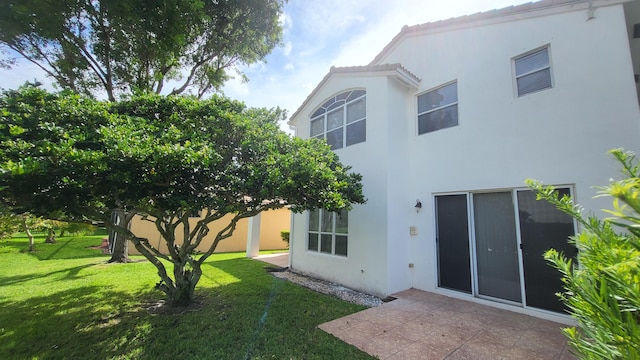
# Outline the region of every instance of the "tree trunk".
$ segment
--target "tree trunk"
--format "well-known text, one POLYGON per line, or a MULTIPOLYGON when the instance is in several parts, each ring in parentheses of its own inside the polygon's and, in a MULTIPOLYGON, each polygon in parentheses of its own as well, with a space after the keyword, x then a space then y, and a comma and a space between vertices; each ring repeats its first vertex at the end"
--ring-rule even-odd
POLYGON ((186 264, 180 263, 174 263, 174 279, 175 277, 174 287, 167 287, 167 296, 169 301, 169 305, 172 306, 186 307, 190 305, 194 299, 195 287, 201 275, 202 271, 200 265, 196 263, 193 269, 186 269, 186 264))
POLYGON ((27 217, 29 217, 25 214, 26 215, 22 215, 22 225, 25 232, 28 237, 29 241, 29 252, 34 252, 35 250, 35 245, 34 238, 27 224, 27 217))
MULTIPOLYGON (((108 263, 118 262, 121 263, 126 263, 130 261, 128 254, 128 248, 129 242, 127 238, 123 234, 118 232, 111 228, 109 230, 109 244, 112 256, 108 263)), ((114 210, 112 213, 112 223, 115 225, 119 225, 127 220, 130 217, 127 217, 124 211, 118 210, 114 210)), ((130 225, 129 223, 123 225, 128 229, 130 225)))
POLYGON ((109 263, 117 262, 122 263, 126 263, 130 261, 128 254, 128 245, 129 241, 121 234, 116 234, 114 237, 112 249, 112 255, 109 263))
POLYGON ((49 243, 54 244, 57 242, 55 237, 55 233, 53 229, 54 228, 48 228, 48 233, 46 239, 45 238, 45 243, 49 243))

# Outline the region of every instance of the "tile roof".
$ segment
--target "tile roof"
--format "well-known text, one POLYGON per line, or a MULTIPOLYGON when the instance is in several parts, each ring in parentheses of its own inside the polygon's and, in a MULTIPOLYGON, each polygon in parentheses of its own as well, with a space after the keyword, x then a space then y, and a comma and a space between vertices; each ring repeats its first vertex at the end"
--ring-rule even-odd
POLYGON ((411 26, 405 25, 401 30, 383 49, 374 59, 370 64, 374 64, 380 60, 400 39, 408 34, 432 31, 441 31, 451 27, 468 27, 477 26, 489 21, 509 20, 505 18, 522 16, 545 10, 563 7, 567 7, 570 9, 575 6, 580 5, 584 8, 588 8, 591 6, 613 5, 631 1, 629 0, 542 0, 503 8, 442 20, 411 26))

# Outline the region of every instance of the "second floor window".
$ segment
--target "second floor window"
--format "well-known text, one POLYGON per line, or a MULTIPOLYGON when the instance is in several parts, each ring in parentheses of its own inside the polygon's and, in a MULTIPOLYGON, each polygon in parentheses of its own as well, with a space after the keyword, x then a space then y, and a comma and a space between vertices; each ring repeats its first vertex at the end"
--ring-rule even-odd
POLYGON ((514 59, 516 84, 518 97, 531 93, 547 89, 552 87, 551 68, 549 57, 549 49, 546 48, 518 57, 514 59))
POLYGON ((315 138, 325 138, 333 151, 341 148, 366 141, 366 90, 354 90, 344 92, 325 101, 311 116, 310 133, 310 137, 315 138))
POLYGON ((422 94, 417 97, 418 125, 418 133, 419 135, 458 125, 458 105, 457 82, 453 82, 439 87, 422 94))

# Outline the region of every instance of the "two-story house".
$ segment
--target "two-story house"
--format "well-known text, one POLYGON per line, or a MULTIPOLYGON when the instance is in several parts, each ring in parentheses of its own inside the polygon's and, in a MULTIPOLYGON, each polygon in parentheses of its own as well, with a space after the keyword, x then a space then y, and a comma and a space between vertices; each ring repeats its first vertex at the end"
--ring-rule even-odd
POLYGON ((640 38, 640 3, 621 0, 544 0, 405 28, 366 66, 332 68, 289 120, 299 138, 324 138, 345 163, 363 175, 364 192, 368 201, 347 213, 309 212, 292 216, 290 258, 292 269, 383 297, 405 289, 417 288, 549 318, 563 318, 563 307, 554 294, 561 290, 560 274, 546 263, 541 254, 552 246, 572 256, 576 251, 566 238, 579 230, 575 222, 544 201, 537 201, 524 182, 527 178, 538 179, 570 195, 587 210, 604 217, 600 209, 610 207, 610 199, 596 197, 596 187, 619 175, 617 163, 606 153, 617 146, 637 152, 640 148, 640 116, 637 93, 638 53, 640 38))

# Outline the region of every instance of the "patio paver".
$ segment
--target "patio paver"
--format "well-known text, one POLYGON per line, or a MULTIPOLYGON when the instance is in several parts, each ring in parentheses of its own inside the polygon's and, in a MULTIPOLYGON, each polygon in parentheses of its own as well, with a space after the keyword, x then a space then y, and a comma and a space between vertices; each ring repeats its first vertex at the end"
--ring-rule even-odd
POLYGON ((565 337, 560 331, 565 325, 526 315, 414 289, 410 289, 393 295, 397 300, 319 325, 320 329, 380 359, 445 359, 449 360, 470 359, 503 359, 516 360, 520 359, 563 360, 578 359, 570 353, 565 337))

